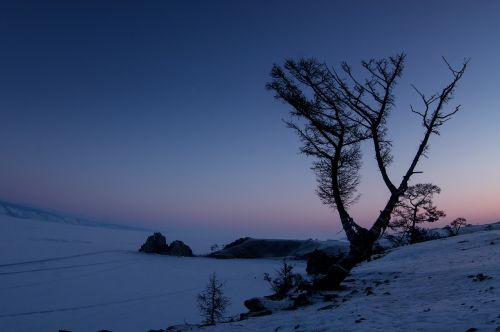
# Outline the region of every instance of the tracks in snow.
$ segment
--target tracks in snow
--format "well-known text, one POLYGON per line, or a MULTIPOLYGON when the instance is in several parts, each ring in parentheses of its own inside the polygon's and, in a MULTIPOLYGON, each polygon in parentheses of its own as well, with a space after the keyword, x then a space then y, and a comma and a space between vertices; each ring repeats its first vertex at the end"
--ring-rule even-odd
POLYGON ((103 251, 99 251, 80 254, 65 256, 55 257, 36 260, 25 261, 21 262, 2 264, 0 264, 0 268, 15 266, 32 264, 36 264, 49 262, 58 261, 89 256, 104 254, 109 253, 127 253, 131 251, 123 250, 105 250, 103 251))

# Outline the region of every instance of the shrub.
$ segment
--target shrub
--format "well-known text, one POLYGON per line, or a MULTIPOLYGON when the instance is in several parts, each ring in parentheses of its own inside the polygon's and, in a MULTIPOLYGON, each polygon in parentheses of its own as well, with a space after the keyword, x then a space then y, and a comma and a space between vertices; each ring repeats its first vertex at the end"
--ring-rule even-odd
POLYGON ((264 280, 268 282, 270 285, 275 297, 281 299, 285 297, 290 291, 298 286, 302 282, 302 278, 300 274, 293 273, 293 266, 287 263, 286 259, 283 259, 283 263, 280 268, 276 272, 276 277, 273 278, 269 273, 264 273, 264 280))

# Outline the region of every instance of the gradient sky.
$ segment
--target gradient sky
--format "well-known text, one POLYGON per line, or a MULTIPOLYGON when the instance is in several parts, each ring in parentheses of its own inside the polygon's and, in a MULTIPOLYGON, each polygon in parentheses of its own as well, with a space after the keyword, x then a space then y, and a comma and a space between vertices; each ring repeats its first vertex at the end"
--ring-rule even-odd
MULTIPOLYGON (((462 111, 443 128, 441 136, 432 138, 429 158, 418 168, 426 173, 414 176, 414 182, 432 181, 443 189, 436 203, 448 213, 447 221, 462 215, 474 223, 500 220, 500 1, 212 1, 188 1, 2 1, 0 5, 0 195, 2 199, 125 223, 165 229, 231 230, 235 234, 275 237, 333 237, 340 229, 337 216, 315 197, 315 179, 309 168, 311 161, 298 153, 299 139, 280 120, 287 117, 288 107, 276 101, 265 87, 272 64, 289 57, 313 56, 335 65, 344 60, 356 65, 363 59, 388 56, 403 51, 408 54, 406 70, 397 90, 397 107, 389 121, 396 159, 389 172, 395 181, 400 179, 420 139, 422 128, 409 110, 409 103, 420 106, 410 83, 429 93, 451 79, 440 56, 457 65, 466 57, 471 57, 469 68, 459 85, 453 105, 462 104, 462 111)), ((388 196, 376 170, 371 150, 367 147, 362 175, 361 200, 351 211, 362 225, 370 224, 388 196)))

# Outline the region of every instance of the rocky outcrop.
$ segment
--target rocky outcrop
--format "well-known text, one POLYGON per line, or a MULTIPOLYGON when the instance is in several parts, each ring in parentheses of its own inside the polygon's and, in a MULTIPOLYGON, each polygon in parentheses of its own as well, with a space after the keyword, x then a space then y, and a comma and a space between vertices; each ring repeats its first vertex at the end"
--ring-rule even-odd
POLYGON ((247 313, 243 313, 239 316, 241 320, 251 317, 256 317, 268 315, 271 315, 272 313, 284 310, 294 310, 300 307, 305 306, 311 304, 311 300, 309 295, 305 293, 300 293, 288 296, 284 299, 278 300, 274 300, 269 297, 257 297, 249 299, 244 302, 245 307, 249 310, 247 313))
POLYGON ((148 253, 167 254, 168 252, 168 247, 165 236, 164 236, 160 233, 154 233, 154 234, 148 237, 146 241, 141 247, 138 251, 148 253))
POLYGON ((188 246, 184 243, 182 241, 176 240, 171 243, 168 247, 167 255, 176 256, 193 257, 193 253, 190 247, 188 246))
POLYGON ((178 240, 174 241, 169 245, 167 244, 165 236, 160 233, 155 233, 148 237, 146 241, 139 250, 140 252, 160 254, 167 255, 175 256, 194 257, 193 253, 190 247, 181 241, 178 240))

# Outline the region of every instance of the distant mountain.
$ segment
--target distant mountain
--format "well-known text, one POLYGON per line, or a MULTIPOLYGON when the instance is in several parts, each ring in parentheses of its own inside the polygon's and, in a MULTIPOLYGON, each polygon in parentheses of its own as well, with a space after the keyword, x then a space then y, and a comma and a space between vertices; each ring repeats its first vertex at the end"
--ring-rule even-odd
MULTIPOLYGON (((235 240, 219 250, 206 255, 210 257, 223 259, 240 258, 262 258, 285 257, 292 257, 295 259, 306 259, 315 250, 320 250, 332 255, 336 255, 340 252, 348 253, 349 247, 349 242, 342 240, 331 240, 323 241, 308 239, 310 240, 272 239, 258 239, 247 237, 235 240)), ((459 235, 492 230, 500 230, 500 220, 499 222, 477 225, 468 225, 460 229, 459 235)), ((437 233, 444 238, 450 235, 445 228, 436 228, 431 230, 437 233)), ((384 248, 390 248, 394 246, 386 239, 382 239, 377 243, 384 248)))
POLYGON ((336 256, 340 252, 347 252, 349 247, 349 243, 345 241, 331 240, 324 241, 312 240, 296 240, 274 239, 257 239, 246 237, 248 238, 241 238, 227 245, 222 249, 208 255, 209 257, 226 259, 231 258, 261 258, 284 257, 292 257, 296 259, 305 259, 315 250, 320 250, 336 256))
POLYGON ((101 227, 113 229, 140 231, 148 230, 143 228, 104 222, 94 220, 70 215, 59 212, 12 203, 4 201, 0 201, 0 215, 4 215, 17 218, 26 219, 32 219, 50 222, 93 227, 101 227))

